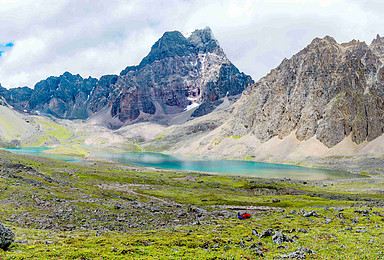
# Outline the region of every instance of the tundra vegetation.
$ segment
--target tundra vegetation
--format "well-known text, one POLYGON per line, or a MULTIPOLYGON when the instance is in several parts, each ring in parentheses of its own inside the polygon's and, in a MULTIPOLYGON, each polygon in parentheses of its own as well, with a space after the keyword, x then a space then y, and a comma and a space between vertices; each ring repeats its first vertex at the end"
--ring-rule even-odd
POLYGON ((325 181, 299 181, 287 179, 270 179, 162 170, 97 161, 87 161, 81 164, 75 164, 45 158, 17 155, 0 150, 0 222, 15 232, 15 241, 5 250, 0 250, 0 259, 225 259, 272 259, 276 258, 317 259, 384 259, 384 205, 383 178, 365 171, 365 178, 325 181), (237 218, 237 212, 252 214, 250 219, 241 220, 237 218))

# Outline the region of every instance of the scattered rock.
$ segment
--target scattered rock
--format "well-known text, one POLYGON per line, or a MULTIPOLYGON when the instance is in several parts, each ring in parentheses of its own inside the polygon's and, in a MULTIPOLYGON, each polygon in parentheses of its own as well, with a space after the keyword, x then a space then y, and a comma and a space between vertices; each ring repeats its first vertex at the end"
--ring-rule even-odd
POLYGON ((309 233, 309 231, 305 229, 300 229, 302 228, 298 229, 297 228, 297 232, 305 233, 309 233))
POLYGON ((279 203, 280 201, 280 199, 276 198, 275 198, 271 201, 274 203, 279 203))
POLYGON ((315 254, 315 252, 313 250, 305 248, 299 248, 298 250, 293 252, 289 254, 283 255, 278 256, 278 258, 283 259, 305 259, 306 257, 306 253, 309 254, 315 254))
POLYGON ((213 248, 219 248, 221 246, 218 244, 216 244, 211 247, 213 248))
POLYGON ((189 212, 197 214, 198 217, 201 217, 207 214, 207 211, 203 209, 193 206, 189 206, 188 208, 188 212, 189 212))
POLYGON ((349 227, 344 230, 348 231, 352 231, 354 229, 351 227, 349 227))
POLYGON ((252 244, 247 248, 250 249, 255 249, 259 247, 254 243, 252 244))
MULTIPOLYGON (((217 218, 217 217, 224 218, 235 218, 236 216, 236 214, 227 210, 222 210, 220 211, 215 211, 211 212, 211 214, 209 215, 211 215, 217 218)), ((202 213, 202 214, 206 214, 207 212, 203 213, 205 212, 201 212, 199 213, 198 214, 198 215, 202 213)))
POLYGON ((7 250, 10 245, 15 241, 15 236, 14 232, 10 229, 6 227, 2 224, 0 222, 0 248, 4 250, 7 250))
POLYGON ((272 237, 272 239, 273 243, 278 244, 282 244, 284 242, 294 242, 294 240, 290 238, 281 232, 279 231, 277 231, 272 237))
POLYGON ((381 217, 384 217, 384 214, 380 212, 376 211, 375 211, 371 213, 381 217))
POLYGON ((278 258, 283 259, 305 259, 306 257, 305 253, 301 251, 297 251, 287 254, 278 256, 278 258))
POLYGON ((369 231, 367 230, 359 230, 355 231, 355 233, 369 233, 369 231))
POLYGON ((314 211, 309 211, 311 212, 304 213, 303 216, 304 217, 305 217, 320 216, 314 211))
POLYGON ((258 235, 258 232, 254 229, 252 229, 252 235, 258 235))
POLYGON ((273 229, 271 228, 269 228, 265 230, 260 234, 260 238, 268 237, 273 235, 273 229))
POLYGON ((25 240, 15 240, 14 243, 24 244, 28 244, 32 242, 31 241, 25 240))
POLYGON ((115 204, 114 207, 115 210, 118 210, 122 208, 123 207, 119 204, 115 204))
POLYGON ((354 212, 357 213, 362 214, 369 215, 369 211, 367 210, 361 210, 355 209, 354 212))
POLYGON ((187 216, 187 213, 185 211, 182 211, 178 214, 178 218, 185 217, 187 216))
POLYGON ((193 221, 192 225, 201 225, 201 222, 198 220, 194 222, 193 221))
POLYGON ((248 242, 253 240, 253 237, 249 236, 248 236, 244 238, 247 242, 248 240, 248 242))
POLYGON ((315 252, 313 250, 305 248, 299 248, 299 252, 300 251, 310 254, 315 254, 315 252))
POLYGON ((255 244, 252 244, 252 245, 248 247, 248 249, 253 250, 255 251, 253 252, 255 255, 263 257, 264 256, 264 252, 267 252, 267 249, 263 248, 260 247, 255 244))

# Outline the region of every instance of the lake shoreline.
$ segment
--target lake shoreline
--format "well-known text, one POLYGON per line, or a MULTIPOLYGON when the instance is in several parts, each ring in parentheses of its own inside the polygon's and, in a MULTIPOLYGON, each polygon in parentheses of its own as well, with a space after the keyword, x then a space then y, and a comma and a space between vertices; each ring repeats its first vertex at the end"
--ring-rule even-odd
POLYGON ((289 179, 319 181, 323 180, 360 178, 365 176, 358 174, 349 172, 342 169, 333 170, 311 167, 307 167, 304 165, 275 163, 267 162, 256 162, 248 160, 208 159, 195 158, 171 155, 163 153, 141 152, 136 153, 128 152, 124 153, 100 152, 90 152, 89 156, 79 159, 79 157, 47 153, 48 147, 40 147, 36 148, 30 147, 25 147, 20 149, 7 149, 5 150, 22 154, 42 156, 72 162, 81 163, 87 161, 106 161, 122 163, 139 167, 152 168, 168 170, 173 170, 185 172, 198 172, 210 174, 228 175, 250 177, 256 177, 272 179, 279 179, 284 178, 289 179))

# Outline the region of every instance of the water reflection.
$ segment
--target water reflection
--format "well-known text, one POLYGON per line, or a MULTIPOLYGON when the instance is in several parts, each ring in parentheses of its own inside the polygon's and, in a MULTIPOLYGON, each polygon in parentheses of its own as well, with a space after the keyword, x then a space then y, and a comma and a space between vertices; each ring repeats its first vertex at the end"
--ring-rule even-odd
MULTIPOLYGON (((123 153, 98 152, 91 154, 98 158, 117 162, 157 168, 191 171, 195 171, 215 173, 241 175, 269 178, 289 178, 299 180, 314 180, 337 179, 360 177, 343 171, 335 171, 287 165, 231 160, 208 160, 198 159, 155 153, 123 153)), ((69 162, 81 162, 82 160, 73 156, 62 155, 45 153, 48 147, 28 147, 24 148, 19 148, 5 149, 15 153, 40 156, 56 159, 69 162)))
POLYGON ((276 164, 231 160, 205 160, 154 153, 112 153, 100 152, 93 154, 97 157, 108 160, 137 165, 145 166, 168 169, 221 173, 253 176, 269 178, 283 178, 300 179, 313 180, 336 179, 356 177, 357 176, 346 172, 302 167, 298 166, 276 164))

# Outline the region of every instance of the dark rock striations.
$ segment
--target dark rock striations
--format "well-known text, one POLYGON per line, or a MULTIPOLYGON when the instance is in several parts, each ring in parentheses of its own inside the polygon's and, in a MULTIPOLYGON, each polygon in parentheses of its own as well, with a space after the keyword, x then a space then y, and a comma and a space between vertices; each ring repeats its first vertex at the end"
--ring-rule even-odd
POLYGON ((227 96, 235 96, 242 93, 245 88, 254 82, 251 78, 238 70, 228 59, 214 37, 209 27, 202 30, 196 30, 187 38, 178 31, 166 32, 152 47, 148 55, 136 66, 129 66, 118 75, 105 75, 98 80, 93 78, 84 79, 79 75, 73 75, 67 72, 58 77, 51 77, 36 84, 34 90, 25 87, 7 90, 0 87, 0 92, 10 104, 19 110, 34 113, 50 114, 59 118, 75 119, 76 118, 85 119, 98 112, 108 110, 110 114, 106 119, 112 127, 118 127, 123 125, 145 120, 153 120, 164 115, 177 114, 195 107, 206 102, 211 102, 193 116, 200 116, 211 111, 220 104, 219 100, 227 96))
POLYGON ((235 118, 232 122, 233 130, 233 136, 241 136, 252 132, 260 141, 266 141, 275 136, 283 138, 293 132, 300 141, 315 137, 329 148, 341 142, 346 136, 351 135, 352 141, 358 144, 375 139, 383 133, 384 125, 384 56, 384 41, 379 35, 369 46, 364 42, 354 40, 347 43, 339 44, 331 37, 327 36, 321 39, 317 37, 305 48, 290 59, 284 59, 278 67, 245 91, 237 108, 235 118))

